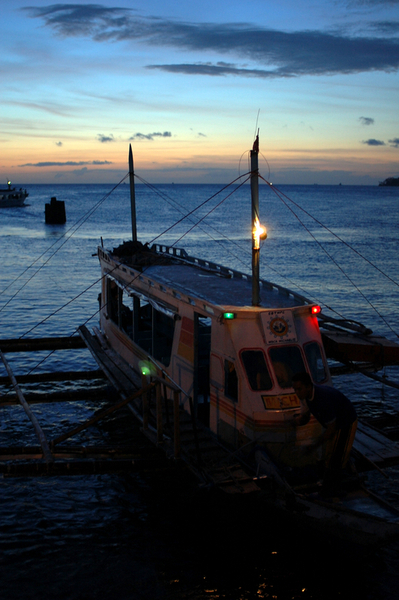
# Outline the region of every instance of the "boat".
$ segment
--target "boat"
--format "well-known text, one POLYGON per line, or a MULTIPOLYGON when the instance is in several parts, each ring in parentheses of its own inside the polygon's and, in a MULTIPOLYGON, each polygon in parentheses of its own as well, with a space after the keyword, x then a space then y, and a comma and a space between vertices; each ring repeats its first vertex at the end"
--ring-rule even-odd
POLYGON ((366 490, 357 474, 350 473, 338 497, 326 499, 320 495, 320 465, 328 452, 326 445, 320 445, 317 452, 310 451, 323 434, 323 427, 312 417, 306 426, 295 427, 295 418, 304 410, 291 385, 291 378, 296 372, 307 371, 316 385, 331 385, 331 375, 319 324, 321 308, 303 296, 259 277, 260 241, 267 235, 259 220, 258 173, 259 140, 257 136, 250 154, 251 166, 250 172, 252 213, 252 274, 248 275, 210 261, 190 256, 184 249, 156 243, 150 246, 137 241, 133 157, 130 146, 129 157, 132 224, 132 240, 110 250, 100 246, 98 251, 102 280, 100 303, 100 329, 91 334, 83 327, 80 332, 100 366, 117 388, 127 381, 124 392, 131 410, 142 423, 144 433, 171 455, 182 459, 195 474, 203 486, 215 487, 229 493, 253 493, 266 505, 306 526, 341 540, 350 540, 365 546, 379 545, 399 535, 399 513, 366 490), (157 384, 157 391, 152 402, 150 386, 157 384))
POLYGON ((15 187, 11 187, 11 181, 7 181, 7 188, 3 189, 0 189, 0 208, 11 207, 19 207, 23 205, 26 199, 29 195, 26 189, 20 188, 18 191, 15 187))

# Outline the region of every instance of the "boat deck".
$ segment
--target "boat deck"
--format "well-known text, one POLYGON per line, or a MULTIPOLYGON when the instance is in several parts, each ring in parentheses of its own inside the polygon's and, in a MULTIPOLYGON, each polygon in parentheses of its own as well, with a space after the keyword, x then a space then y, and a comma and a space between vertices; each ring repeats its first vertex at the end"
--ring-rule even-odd
MULTIPOLYGON (((224 275, 192 266, 177 265, 166 265, 152 266, 146 269, 146 275, 171 288, 182 291, 188 296, 193 296, 215 305, 224 306, 251 307, 252 301, 252 281, 250 277, 228 277, 224 275)), ((260 306, 264 308, 284 309, 298 306, 299 302, 298 297, 282 291, 275 287, 260 283, 260 306)))
MULTIPOLYGON (((149 279, 189 298, 198 298, 210 304, 221 306, 233 306, 259 309, 252 306, 252 279, 250 275, 201 259, 188 256, 184 250, 164 247, 157 247, 155 251, 127 257, 115 251, 110 255, 115 259, 122 261, 124 265, 123 270, 128 266, 142 270, 142 279, 149 279)), ((260 280, 260 308, 284 309, 306 305, 310 303, 306 298, 283 287, 264 280, 260 280)))

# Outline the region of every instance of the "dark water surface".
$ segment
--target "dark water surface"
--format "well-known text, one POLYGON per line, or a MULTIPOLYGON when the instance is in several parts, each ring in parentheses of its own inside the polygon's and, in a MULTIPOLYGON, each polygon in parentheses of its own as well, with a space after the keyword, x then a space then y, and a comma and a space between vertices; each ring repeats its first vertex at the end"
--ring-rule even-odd
MULTIPOLYGON (((93 599, 224 598, 234 600, 262 598, 288 599, 397 598, 399 586, 399 544, 363 557, 330 547, 327 541, 314 540, 240 500, 238 505, 204 494, 195 497, 187 474, 174 480, 164 476, 130 474, 0 479, 0 599, 93 599)), ((283 202, 272 191, 261 186, 260 215, 269 232, 261 251, 262 277, 291 288, 345 316, 355 319, 393 340, 398 339, 398 283, 399 189, 346 186, 282 186, 283 202)), ((70 335, 83 323, 96 326, 100 274, 96 252, 97 244, 112 247, 131 237, 128 185, 122 185, 108 198, 111 186, 31 186, 26 207, 0 210, 0 338, 70 335), (66 203, 67 223, 63 226, 45 226, 44 205, 53 195, 66 203)), ((249 273, 250 267, 250 207, 248 186, 216 208, 223 196, 216 197, 191 216, 203 218, 212 207, 216 209, 186 236, 193 222, 185 220, 170 230, 171 225, 218 190, 217 186, 159 186, 163 198, 139 185, 137 191, 138 236, 143 241, 151 241, 163 231, 169 231, 156 241, 186 248, 191 253, 249 273)), ((350 396, 362 414, 372 415, 399 410, 398 391, 357 375, 349 375, 333 382, 350 396)), ((6 355, 17 377, 35 368, 35 372, 96 368, 87 351, 6 355)), ((84 402, 33 407, 46 432, 52 432, 51 438, 92 415, 94 405, 84 402)), ((0 446, 37 443, 31 425, 20 407, 0 407, 0 446)), ((121 434, 132 437, 130 420, 116 417, 79 435, 75 443, 114 443, 121 434)), ((389 480, 378 473, 368 476, 373 486, 399 507, 399 466, 389 469, 389 480)), ((385 373, 399 382, 398 369, 390 367, 385 373)))

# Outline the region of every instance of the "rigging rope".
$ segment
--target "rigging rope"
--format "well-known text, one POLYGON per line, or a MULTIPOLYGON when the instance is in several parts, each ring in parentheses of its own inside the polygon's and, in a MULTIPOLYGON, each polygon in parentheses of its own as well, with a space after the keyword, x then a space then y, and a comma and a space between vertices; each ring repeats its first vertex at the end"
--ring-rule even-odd
POLYGON ((284 197, 317 223, 353 251, 370 265, 377 269, 380 273, 389 279, 393 283, 398 286, 399 284, 394 280, 383 272, 375 265, 356 250, 327 227, 325 226, 308 212, 261 176, 260 177, 269 186, 305 229, 321 249, 343 274, 363 298, 382 320, 394 335, 399 338, 399 335, 380 312, 372 303, 332 256, 317 239, 305 224, 301 220, 299 217, 283 198, 284 197))
POLYGON ((16 292, 6 303, 1 306, 0 311, 1 313, 19 293, 40 271, 70 239, 90 217, 98 208, 113 192, 128 176, 128 174, 117 184, 100 200, 75 223, 37 258, 12 282, 0 293, 0 296, 2 294, 17 281, 37 262, 63 238, 66 238, 63 242, 48 258, 16 292), (72 231, 72 233, 67 237, 65 236, 72 231))
MULTIPOLYGON (((181 218, 178 222, 179 223, 193 214, 197 210, 205 205, 215 197, 237 181, 246 175, 247 178, 243 181, 229 194, 225 197, 214 207, 196 223, 177 240, 171 245, 173 246, 183 239, 191 230, 206 218, 218 207, 237 190, 248 181, 248 174, 245 174, 238 177, 232 182, 224 187, 187 214, 181 218)), ((22 334, 19 339, 21 339, 30 333, 84 294, 93 287, 103 280, 103 275, 89 286, 73 298, 47 316, 43 320, 36 324, 29 330, 22 334)), ((91 215, 129 175, 128 173, 102 200, 98 202, 96 206, 88 212, 85 219, 80 226, 88 219, 91 215)), ((49 358, 55 352, 53 350, 30 370, 29 374, 49 358)), ((174 225, 168 228, 163 232, 148 243, 153 245, 154 241, 163 235, 177 224, 176 222, 174 225)), ((100 311, 101 307, 84 322, 85 325, 96 316, 100 311)), ((131 285, 137 277, 136 275, 126 286, 131 285)), ((107 273, 108 274, 119 267, 117 266, 107 273)), ((77 330, 76 328, 70 337, 76 334, 77 330)), ((69 240, 73 234, 66 239, 64 243, 69 240)), ((143 182, 145 182, 140 177, 136 177, 143 182)), ((53 253, 48 260, 50 260, 55 253, 53 253)), ((156 189, 152 186, 148 186, 154 189, 156 189)), ((37 274, 38 270, 32 277, 37 274)), ((73 233, 79 229, 77 228, 73 233)))
MULTIPOLYGON (((179 243, 183 238, 203 221, 226 200, 250 179, 250 171, 239 176, 188 213, 153 239, 149 244, 153 243, 186 219, 190 220, 192 225, 186 232, 171 245, 172 247, 179 243), (194 222, 190 217, 214 198, 239 180, 242 180, 239 185, 217 204, 205 215, 194 222)), ((332 231, 260 175, 259 176, 274 192, 295 217, 324 252, 356 289, 396 336, 399 337, 386 320, 335 260, 315 237, 284 199, 285 198, 349 248, 393 283, 399 286, 399 284, 332 231)), ((97 209, 129 175, 129 173, 124 176, 122 180, 117 184, 79 220, 26 269, 10 284, 0 294, 4 293, 7 289, 21 277, 56 244, 65 236, 65 240, 6 303, 0 309, 0 313, 25 286, 51 259, 74 234, 90 217, 97 209), (67 238, 67 234, 72 231, 67 238)), ((88 287, 22 335, 20 339, 24 337, 84 294, 100 282, 103 276, 88 286, 88 287)), ((172 202, 170 198, 140 177, 135 175, 137 179, 146 185, 160 196, 172 202)), ((217 233, 242 250, 241 246, 211 226, 217 233)), ((85 325, 101 311, 101 307, 86 320, 85 325)), ((53 352, 52 352, 31 370, 33 370, 48 358, 53 352)), ((305 291, 295 283, 282 276, 303 291, 305 291)), ((277 270, 268 265, 270 269, 279 274, 277 270)), ((209 236, 216 242, 220 244, 221 242, 209 236)), ((328 308, 337 314, 338 312, 329 307, 328 308)), ((131 285, 136 277, 127 285, 131 285)), ((243 262, 240 258, 236 257, 238 261, 243 262)), ((175 205, 179 204, 174 200, 175 205)), ((75 334, 77 329, 71 335, 75 334)), ((246 253, 250 254, 246 249, 246 253)))

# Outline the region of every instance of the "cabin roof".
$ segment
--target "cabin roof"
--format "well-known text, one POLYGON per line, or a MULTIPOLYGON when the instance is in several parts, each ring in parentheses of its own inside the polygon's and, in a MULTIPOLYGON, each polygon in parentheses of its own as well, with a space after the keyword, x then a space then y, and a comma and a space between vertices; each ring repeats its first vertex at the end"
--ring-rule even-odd
MULTIPOLYGON (((115 259, 121 260, 125 266, 141 271, 143 276, 186 296, 200 299, 212 305, 241 308, 252 306, 252 277, 242 273, 202 259, 191 257, 182 249, 157 245, 150 248, 144 246, 139 242, 126 242, 111 252, 115 259)), ((261 280, 260 285, 260 308, 275 309, 283 309, 306 305, 310 302, 300 295, 280 286, 261 280)))
MULTIPOLYGON (((252 282, 251 277, 247 276, 238 277, 236 273, 229 276, 216 272, 211 269, 207 270, 197 265, 172 263, 173 264, 153 265, 145 269, 145 275, 168 287, 172 288, 189 296, 200 298, 213 305, 247 307, 252 305, 252 282)), ((306 304, 300 297, 264 282, 260 289, 260 307, 267 308, 289 308, 306 304)))

